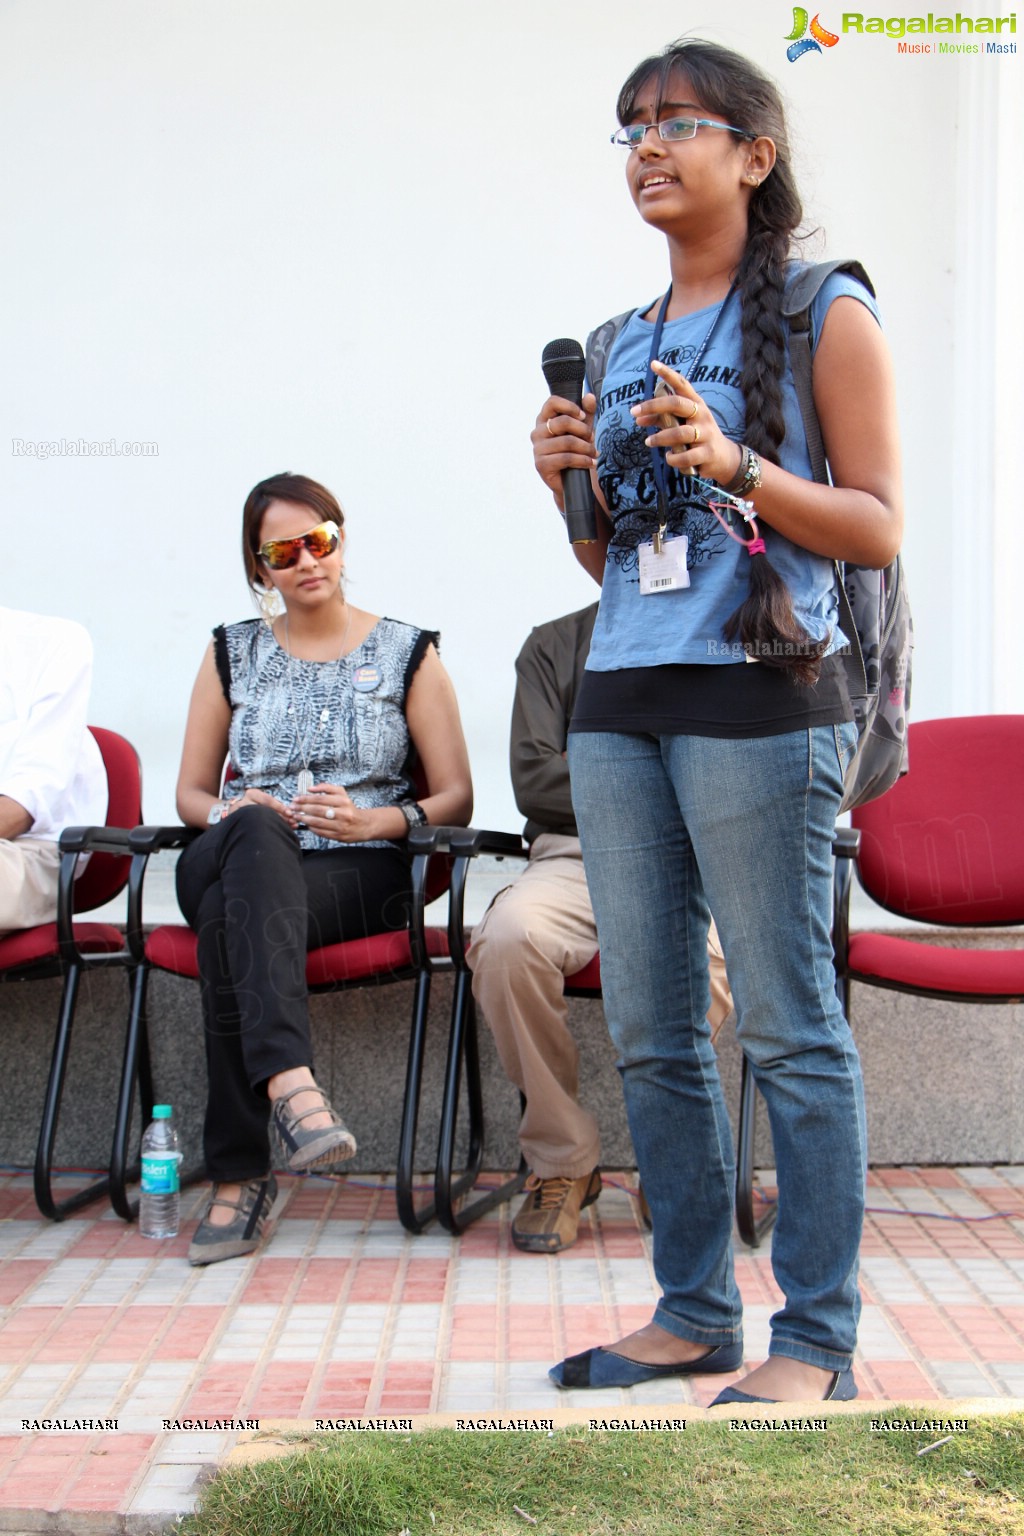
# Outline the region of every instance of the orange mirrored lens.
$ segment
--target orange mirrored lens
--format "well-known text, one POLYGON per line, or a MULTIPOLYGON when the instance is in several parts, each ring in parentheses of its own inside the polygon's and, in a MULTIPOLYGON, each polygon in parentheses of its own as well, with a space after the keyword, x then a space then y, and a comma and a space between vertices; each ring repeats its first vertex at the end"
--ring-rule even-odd
POLYGON ((329 521, 316 526, 297 538, 285 540, 271 540, 261 546, 260 556, 267 566, 275 570, 288 569, 298 562, 303 546, 318 560, 330 554, 338 547, 339 531, 335 523, 329 521))

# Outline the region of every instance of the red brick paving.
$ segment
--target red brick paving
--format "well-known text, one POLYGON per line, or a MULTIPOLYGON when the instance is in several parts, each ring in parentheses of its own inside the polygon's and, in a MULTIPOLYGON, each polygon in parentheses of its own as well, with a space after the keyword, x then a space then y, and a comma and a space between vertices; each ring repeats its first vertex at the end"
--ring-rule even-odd
MULTIPOLYGON (((5 1433, 0 1440, 0 1509, 124 1513, 157 1466, 164 1438, 158 1416, 206 1419, 389 1416, 459 1408, 459 1391, 472 1392, 473 1413, 490 1391, 493 1412, 524 1413, 524 1389, 535 1413, 564 1405, 547 1387, 543 1373, 559 1357, 621 1336, 650 1320, 654 1294, 649 1242, 639 1227, 634 1198, 611 1182, 585 1219, 571 1260, 601 1279, 578 1304, 557 1259, 521 1255, 511 1246, 508 1225, 513 1202, 440 1249, 396 1236, 393 1195, 379 1187, 313 1179, 295 1183, 281 1224, 304 1222, 295 1257, 268 1250, 232 1271, 197 1272, 166 1262, 185 1255, 191 1224, 173 1244, 151 1244, 95 1206, 66 1230, 70 1245, 52 1259, 18 1256, 18 1243, 0 1265, 0 1409, 6 1403, 5 1431, 21 1422, 19 1382, 32 1383, 32 1404, 55 1403, 74 1385, 75 1416, 83 1417, 83 1381, 97 1396, 92 1416, 112 1416, 117 1393, 155 1391, 146 1425, 126 1421, 117 1435, 5 1433), (163 1259, 151 1291, 148 1265, 119 1303, 33 1305, 35 1289, 59 1275, 61 1262, 76 1261, 69 1297, 82 1283, 82 1260, 133 1259, 163 1259), (209 1283, 247 1308, 265 1308, 268 1321, 244 1361, 217 1357, 234 1348, 230 1310, 203 1293, 209 1283), (371 1307, 399 1311, 415 1304, 415 1327, 399 1330, 415 1358, 398 1357, 384 1328, 386 1355, 376 1359, 371 1307), (270 1359, 269 1346, 288 1352, 287 1308, 300 1344, 324 1334, 322 1359, 270 1359), (352 1362, 329 1358, 345 1341, 349 1307, 354 1328, 368 1329, 365 1357, 352 1362), (339 1220, 356 1224, 352 1251, 335 1256, 339 1220), (646 1277, 634 1298, 622 1294, 622 1274, 646 1277), (500 1398, 516 1380, 519 1398, 500 1398), (317 1252, 321 1233, 331 1250, 317 1252)), ((943 1401, 932 1361, 974 1375, 988 1394, 1008 1396, 1007 1383, 1024 1383, 1024 1188, 1004 1184, 995 1170, 973 1186, 952 1169, 876 1169, 870 1174, 870 1204, 886 1209, 930 1204, 965 1190, 980 1207, 1019 1214, 1019 1220, 970 1223, 901 1214, 869 1216, 861 1249, 871 1273, 863 1285, 865 1315, 886 1323, 864 1337, 900 1339, 910 1359, 861 1350, 856 1369, 865 1401, 943 1401)), ((745 1303, 767 1314, 781 1303, 766 1244, 754 1253, 739 1250, 735 1272, 745 1303)), ((28 1237, 56 1230, 35 1218, 29 1181, 0 1180, 0 1213, 24 1223, 28 1237)), ((688 1395, 703 1405, 736 1375, 690 1384, 688 1395)))

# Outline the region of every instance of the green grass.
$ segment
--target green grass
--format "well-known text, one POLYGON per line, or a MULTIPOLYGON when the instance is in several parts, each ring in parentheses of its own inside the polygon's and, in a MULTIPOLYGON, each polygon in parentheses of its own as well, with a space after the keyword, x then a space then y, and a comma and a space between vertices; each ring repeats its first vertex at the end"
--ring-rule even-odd
POLYGON ((183 1536, 476 1536, 535 1533, 539 1536, 657 1536, 849 1536, 1024 1536, 1024 1413, 972 1419, 968 1430, 924 1457, 915 1453, 937 1435, 869 1433, 867 1417, 832 1417, 827 1433, 736 1433, 726 1423, 694 1422, 684 1433, 589 1433, 582 1430, 469 1434, 443 1430, 412 1434, 352 1433, 297 1440, 294 1455, 225 1470, 207 1487, 198 1511, 179 1527, 183 1536))

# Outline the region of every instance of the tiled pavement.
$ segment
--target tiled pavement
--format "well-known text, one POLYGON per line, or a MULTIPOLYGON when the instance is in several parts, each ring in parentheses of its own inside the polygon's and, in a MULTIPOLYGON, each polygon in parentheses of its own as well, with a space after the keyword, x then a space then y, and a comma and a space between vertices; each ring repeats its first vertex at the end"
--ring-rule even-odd
MULTIPOLYGON (((642 1405, 624 1392, 554 1394, 544 1373, 561 1356, 616 1336, 648 1320, 655 1295, 649 1240, 638 1223, 629 1175, 608 1175, 601 1200, 585 1214, 578 1246, 558 1258, 521 1255, 509 1245, 509 1207, 491 1214, 458 1240, 432 1230, 417 1239, 402 1233, 386 1179, 284 1181, 289 1200, 264 1254, 200 1270, 187 1266, 185 1252, 200 1193, 186 1194, 181 1238, 151 1243, 97 1205, 75 1220, 54 1226, 39 1219, 25 1175, 0 1180, 0 1530, 154 1531, 195 1502, 197 1481, 238 1439, 235 1431, 167 1429, 164 1420, 305 1420, 429 1414, 550 1415, 553 1409, 705 1405, 724 1380, 670 1380, 644 1390, 642 1405), (83 1420, 117 1420, 117 1431, 80 1427, 83 1420), (34 1427, 42 1418, 64 1422, 48 1432, 34 1427)), ((956 1398, 1024 1399, 1024 1167, 877 1170, 870 1194, 871 1213, 862 1249, 864 1307, 857 1370, 863 1400, 934 1402, 956 1398)), ((736 1252, 750 1361, 765 1352, 769 1316, 779 1301, 766 1248, 736 1252)))

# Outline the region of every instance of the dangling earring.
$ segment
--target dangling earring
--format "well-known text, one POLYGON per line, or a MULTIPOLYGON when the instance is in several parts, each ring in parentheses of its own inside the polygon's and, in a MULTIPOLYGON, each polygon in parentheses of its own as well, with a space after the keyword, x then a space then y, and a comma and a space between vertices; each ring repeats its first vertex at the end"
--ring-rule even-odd
POLYGON ((261 617, 268 626, 272 626, 273 622, 284 612, 284 604, 280 592, 272 587, 253 592, 261 617))

